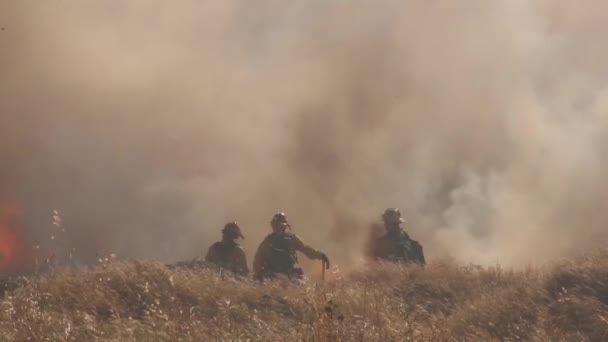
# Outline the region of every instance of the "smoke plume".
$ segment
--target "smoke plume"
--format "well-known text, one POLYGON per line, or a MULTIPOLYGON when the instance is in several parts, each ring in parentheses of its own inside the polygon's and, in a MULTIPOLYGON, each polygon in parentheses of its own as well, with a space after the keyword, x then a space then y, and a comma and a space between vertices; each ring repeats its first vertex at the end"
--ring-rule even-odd
POLYGON ((386 207, 400 207, 406 216, 408 232, 423 244, 429 257, 451 257, 463 262, 517 264, 545 261, 600 245, 608 237, 604 170, 608 167, 608 46, 602 42, 608 31, 603 15, 608 7, 603 1, 423 1, 309 1, 297 3, 270 0, 256 1, 147 0, 115 1, 47 1, 21 0, 0 3, 0 143, 0 196, 22 206, 24 240, 31 245, 52 244, 73 250, 81 259, 93 258, 95 251, 108 250, 123 256, 151 257, 169 261, 196 256, 218 237, 223 224, 234 219, 243 226, 249 258, 268 230, 272 213, 285 210, 297 234, 344 266, 353 265, 362 255, 369 226, 386 207), (61 234, 52 218, 55 209, 61 217, 61 234))

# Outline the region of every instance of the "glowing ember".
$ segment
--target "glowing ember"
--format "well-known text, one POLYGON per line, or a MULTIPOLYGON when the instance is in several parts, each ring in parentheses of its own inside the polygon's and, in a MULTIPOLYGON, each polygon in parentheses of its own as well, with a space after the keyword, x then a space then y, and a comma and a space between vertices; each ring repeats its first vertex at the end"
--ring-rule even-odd
POLYGON ((14 202, 0 200, 0 271, 4 271, 10 267, 18 253, 20 244, 17 235, 19 211, 17 206, 14 202))

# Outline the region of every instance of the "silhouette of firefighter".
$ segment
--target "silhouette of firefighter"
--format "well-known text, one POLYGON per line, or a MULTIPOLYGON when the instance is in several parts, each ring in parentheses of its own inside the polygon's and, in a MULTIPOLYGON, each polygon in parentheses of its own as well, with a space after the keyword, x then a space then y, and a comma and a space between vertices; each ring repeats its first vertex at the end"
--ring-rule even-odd
POLYGON ((222 231, 222 240, 215 243, 210 247, 204 261, 215 265, 221 269, 227 270, 235 274, 245 276, 249 275, 249 270, 247 264, 246 254, 238 242, 239 239, 244 239, 239 226, 236 222, 229 222, 224 227, 222 231))
POLYGON ((298 263, 297 252, 301 252, 309 258, 314 259, 321 260, 325 269, 329 268, 330 262, 326 254, 308 246, 294 234, 288 230, 290 226, 284 213, 280 212, 274 215, 271 221, 271 225, 273 232, 266 237, 260 245, 255 255, 253 266, 254 277, 259 280, 272 278, 279 274, 285 275, 290 279, 294 279, 298 280, 303 278, 303 272, 301 268, 297 267, 298 263))
POLYGON ((383 261, 409 263, 414 263, 420 265, 426 264, 422 246, 416 241, 410 238, 410 236, 403 230, 402 226, 405 221, 402 217, 399 209, 395 208, 388 208, 383 213, 382 218, 386 232, 384 235, 377 239, 373 251, 373 256, 376 260, 383 261))

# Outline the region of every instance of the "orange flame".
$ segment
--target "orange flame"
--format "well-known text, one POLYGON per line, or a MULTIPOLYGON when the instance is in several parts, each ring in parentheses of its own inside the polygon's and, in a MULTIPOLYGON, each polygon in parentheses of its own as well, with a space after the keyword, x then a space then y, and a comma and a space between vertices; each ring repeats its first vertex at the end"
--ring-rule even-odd
POLYGON ((9 269, 12 265, 20 249, 20 245, 17 233, 18 231, 18 224, 19 212, 17 204, 13 202, 4 200, 0 200, 0 272, 9 269))

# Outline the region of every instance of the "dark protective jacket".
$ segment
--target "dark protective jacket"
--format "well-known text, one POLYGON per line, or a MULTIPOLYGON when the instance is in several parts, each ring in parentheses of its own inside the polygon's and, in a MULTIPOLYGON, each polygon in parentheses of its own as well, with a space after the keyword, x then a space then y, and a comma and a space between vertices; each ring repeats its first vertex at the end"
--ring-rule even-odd
POLYGON ((397 262, 410 262, 425 266, 425 260, 422 246, 416 241, 410 238, 408 234, 401 229, 387 232, 384 236, 380 237, 377 242, 374 251, 374 257, 378 260, 397 262))
POLYGON ((264 239, 258 248, 254 258, 253 267, 254 277, 261 278, 271 277, 277 273, 281 273, 290 277, 294 276, 297 277, 301 276, 301 270, 296 268, 297 262, 297 256, 296 252, 300 252, 312 259, 322 259, 324 254, 307 245, 294 234, 286 232, 284 233, 277 233, 273 232, 264 239))
POLYGON ((213 244, 209 249, 205 258, 206 261, 215 265, 222 269, 224 269, 239 275, 247 276, 249 273, 245 252, 238 243, 232 240, 223 240, 213 244))

